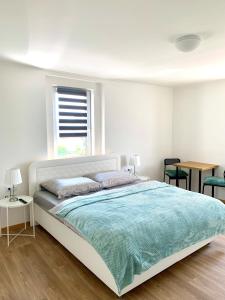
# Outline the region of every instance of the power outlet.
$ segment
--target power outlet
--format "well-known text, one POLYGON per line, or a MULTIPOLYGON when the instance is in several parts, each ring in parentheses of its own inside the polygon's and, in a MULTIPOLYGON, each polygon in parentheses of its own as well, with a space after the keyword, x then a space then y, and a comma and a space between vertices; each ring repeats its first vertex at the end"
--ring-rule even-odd
POLYGON ((128 166, 123 167, 123 171, 128 172, 130 174, 134 174, 134 166, 130 165, 126 165, 128 166))

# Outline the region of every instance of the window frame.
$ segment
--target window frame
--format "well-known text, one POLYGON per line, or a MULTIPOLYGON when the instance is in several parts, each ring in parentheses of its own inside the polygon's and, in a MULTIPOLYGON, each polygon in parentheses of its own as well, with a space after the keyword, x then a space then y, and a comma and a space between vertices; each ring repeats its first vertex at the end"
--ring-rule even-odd
MULTIPOLYGON (((104 148, 102 136, 102 102, 101 97, 102 91, 101 84, 94 82, 73 79, 48 75, 46 78, 46 102, 47 124, 47 137, 48 157, 49 159, 58 158, 63 158, 58 156, 56 152, 57 130, 57 103, 56 90, 57 86, 64 86, 74 88, 82 88, 90 91, 89 95, 91 95, 89 103, 90 121, 88 128, 88 135, 91 137, 86 139, 90 141, 90 144, 87 148, 88 149, 87 156, 89 155, 104 154, 104 148)), ((65 158, 69 158, 66 155, 65 158)))

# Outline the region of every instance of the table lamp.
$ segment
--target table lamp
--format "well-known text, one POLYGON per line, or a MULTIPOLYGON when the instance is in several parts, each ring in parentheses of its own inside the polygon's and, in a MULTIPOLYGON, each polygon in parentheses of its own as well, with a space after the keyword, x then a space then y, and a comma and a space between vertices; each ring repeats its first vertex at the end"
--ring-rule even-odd
POLYGON ((132 164, 134 168, 134 175, 136 175, 136 168, 140 166, 141 165, 140 156, 138 154, 134 154, 132 157, 132 164))
POLYGON ((20 169, 11 169, 6 172, 6 183, 10 188, 10 197, 9 201, 12 202, 17 201, 18 199, 15 195, 15 186, 20 184, 22 183, 22 179, 20 169))

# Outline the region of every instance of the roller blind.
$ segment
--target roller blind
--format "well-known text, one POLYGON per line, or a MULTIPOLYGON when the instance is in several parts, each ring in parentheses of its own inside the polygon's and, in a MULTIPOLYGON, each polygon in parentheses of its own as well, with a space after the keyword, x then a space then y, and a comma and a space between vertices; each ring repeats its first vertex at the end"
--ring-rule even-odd
POLYGON ((57 106, 56 104, 58 120, 57 130, 59 138, 76 137, 88 137, 88 129, 90 122, 89 123, 90 116, 89 111, 90 99, 89 95, 90 91, 85 89, 59 86, 56 88, 56 92, 57 106))

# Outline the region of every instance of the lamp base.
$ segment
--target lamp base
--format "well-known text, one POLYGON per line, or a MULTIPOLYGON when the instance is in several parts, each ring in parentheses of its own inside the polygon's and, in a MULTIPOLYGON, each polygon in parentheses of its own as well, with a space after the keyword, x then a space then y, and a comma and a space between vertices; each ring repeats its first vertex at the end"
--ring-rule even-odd
POLYGON ((14 196, 12 196, 9 198, 9 202, 14 202, 18 201, 18 197, 14 196))

